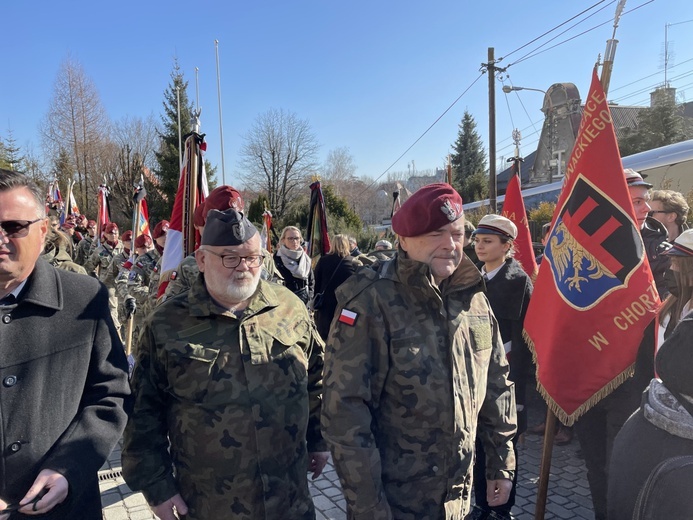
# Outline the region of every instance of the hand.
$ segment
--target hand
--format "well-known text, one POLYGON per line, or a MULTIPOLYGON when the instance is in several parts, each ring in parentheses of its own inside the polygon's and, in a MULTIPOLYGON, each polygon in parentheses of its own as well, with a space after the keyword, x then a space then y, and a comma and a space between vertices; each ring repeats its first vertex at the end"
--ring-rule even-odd
POLYGON ((308 472, 312 472, 312 481, 319 477, 328 460, 330 455, 329 451, 325 452, 315 452, 309 453, 309 457, 308 472))
POLYGON ((43 469, 38 475, 33 484, 21 501, 19 512, 28 515, 34 515, 45 514, 64 501, 67 497, 69 489, 69 484, 65 477, 61 474, 53 470, 47 469, 43 469), (42 491, 46 493, 35 503, 32 502, 42 491))
POLYGON ((124 305, 128 318, 137 311, 137 304, 135 299, 133 296, 129 296, 124 300, 124 305))
POLYGON ((150 506, 155 515, 161 520, 178 520, 179 517, 175 514, 186 515, 188 512, 188 508, 180 494, 177 494, 172 497, 161 504, 154 506, 150 506))
POLYGON ((0 499, 0 520, 7 520, 9 517, 9 513, 5 514, 1 513, 7 506, 8 505, 4 500, 0 499))
POLYGON ((504 505, 508 501, 512 487, 512 481, 508 479, 499 479, 495 480, 487 480, 487 502, 490 507, 494 507, 504 505))

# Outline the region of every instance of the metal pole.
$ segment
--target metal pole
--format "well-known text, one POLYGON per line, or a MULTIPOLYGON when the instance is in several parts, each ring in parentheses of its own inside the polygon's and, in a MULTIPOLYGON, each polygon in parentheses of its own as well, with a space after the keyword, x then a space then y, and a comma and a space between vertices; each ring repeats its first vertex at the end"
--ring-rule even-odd
POLYGON ((216 63, 217 75, 218 104, 219 117, 220 135, 220 140, 221 144, 220 148, 221 152, 222 180, 222 184, 226 185, 225 178, 225 172, 224 149, 223 127, 222 108, 221 100, 220 79, 219 53, 218 46, 219 42, 215 40, 216 63))
POLYGON ((181 126, 180 105, 180 90, 178 86, 176 87, 177 101, 177 122, 178 126, 179 162, 179 170, 182 170, 183 164, 182 136, 181 126))
POLYGON ((488 47, 488 61, 487 68, 489 88, 489 201, 491 213, 496 213, 497 209, 496 161, 496 143, 495 106, 495 65, 494 48, 488 47))
POLYGON ((200 108, 199 99, 199 68, 195 67, 196 90, 196 107, 199 111, 200 108))

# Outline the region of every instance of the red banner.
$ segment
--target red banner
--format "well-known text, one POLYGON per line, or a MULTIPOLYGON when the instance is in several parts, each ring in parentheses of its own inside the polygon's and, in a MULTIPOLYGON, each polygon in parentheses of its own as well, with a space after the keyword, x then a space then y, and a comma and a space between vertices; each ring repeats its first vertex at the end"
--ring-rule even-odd
POLYGON ((517 227, 517 237, 514 242, 515 250, 514 258, 520 263, 523 269, 527 274, 534 281, 537 275, 538 269, 532 243, 531 235, 524 203, 521 192, 519 176, 517 169, 518 161, 513 164, 513 173, 507 187, 502 211, 502 215, 512 221, 517 227))
POLYGON ((525 321, 525 334, 536 358, 538 383, 542 394, 553 411, 562 422, 569 425, 631 376, 636 355, 644 329, 654 317, 660 304, 623 172, 612 120, 603 90, 595 71, 562 189, 552 221, 548 242, 525 321))

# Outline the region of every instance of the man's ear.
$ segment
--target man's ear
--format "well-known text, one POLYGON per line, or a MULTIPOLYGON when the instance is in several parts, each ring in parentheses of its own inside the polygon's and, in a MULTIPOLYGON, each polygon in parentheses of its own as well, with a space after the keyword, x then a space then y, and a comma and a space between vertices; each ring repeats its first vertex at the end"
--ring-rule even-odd
POLYGON ((195 252, 195 256, 196 262, 198 266, 199 271, 204 273, 205 269, 204 268, 205 264, 206 254, 204 250, 203 249, 199 249, 195 252))

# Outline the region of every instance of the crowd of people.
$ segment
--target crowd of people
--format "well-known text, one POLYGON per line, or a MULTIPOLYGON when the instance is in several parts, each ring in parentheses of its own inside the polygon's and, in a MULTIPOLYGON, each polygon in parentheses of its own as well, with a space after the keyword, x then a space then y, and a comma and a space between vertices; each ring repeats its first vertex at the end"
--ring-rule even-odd
MULTIPOLYGON (((82 216, 61 220, 48 214, 39 189, 22 174, 0 170, 0 437, 4 441, 0 476, 0 520, 29 517, 94 520, 102 517, 96 473, 122 435, 122 474, 132 490, 141 492, 158 518, 314 519, 316 515, 307 481, 319 477, 331 455, 341 483, 350 520, 509 519, 516 497, 519 437, 528 430, 527 392, 534 372, 532 356, 521 332, 533 289, 532 280, 513 257, 518 231, 512 220, 488 214, 475 227, 465 221, 460 195, 448 184, 431 184, 416 191, 393 216, 392 227, 398 241, 379 240, 372 252, 362 254, 353 236, 333 235, 329 252, 312 265, 299 227, 285 226, 274 254, 266 250, 254 225, 245 217, 242 195, 229 185, 216 188, 194 214, 200 245, 174 271, 163 295, 158 289, 169 222, 161 220, 150 234, 134 235, 109 222, 97 238, 96 222, 82 216)), ((654 498, 643 491, 653 472, 675 456, 693 456, 693 392, 690 375, 693 361, 688 334, 693 318, 693 230, 686 230, 688 207, 680 193, 652 188, 636 171, 624 171, 645 249, 664 305, 640 344, 634 376, 578 419, 575 428, 585 460, 596 519, 629 519, 654 498), (635 448, 646 455, 636 461, 628 454, 635 448)), ((672 473, 690 471, 690 464, 673 467, 672 473)))

